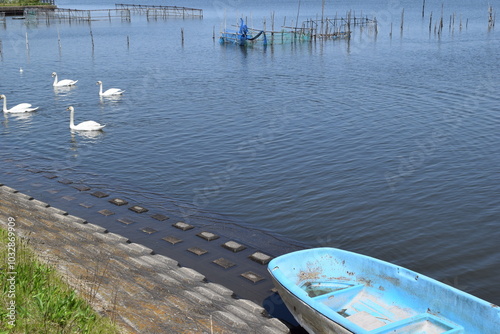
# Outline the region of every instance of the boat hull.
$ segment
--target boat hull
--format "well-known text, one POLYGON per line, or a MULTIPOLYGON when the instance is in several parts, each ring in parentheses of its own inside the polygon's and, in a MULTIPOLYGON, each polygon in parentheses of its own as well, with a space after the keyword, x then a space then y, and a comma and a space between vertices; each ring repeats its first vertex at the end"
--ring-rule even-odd
POLYGON ((350 331, 319 313, 314 309, 291 293, 272 276, 273 283, 281 298, 297 322, 310 333, 319 334, 354 334, 350 331))

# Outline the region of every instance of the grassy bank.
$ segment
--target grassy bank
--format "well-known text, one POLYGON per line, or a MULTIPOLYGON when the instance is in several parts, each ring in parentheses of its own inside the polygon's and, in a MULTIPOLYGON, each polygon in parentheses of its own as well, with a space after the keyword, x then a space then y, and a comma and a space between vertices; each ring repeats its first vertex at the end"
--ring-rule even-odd
POLYGON ((2 252, 0 256, 0 288, 2 292, 0 296, 0 334, 13 333, 110 333, 119 333, 118 329, 109 318, 102 317, 93 310, 86 301, 78 296, 75 291, 65 284, 58 273, 51 267, 39 261, 25 240, 15 237, 15 233, 0 228, 0 248, 2 252))
POLYGON ((24 0, 18 0, 14 1, 4 0, 5 1, 0 0, 0 7, 3 6, 23 6, 42 5, 52 5, 51 3, 47 3, 41 2, 37 0, 28 0, 22 1, 24 0))

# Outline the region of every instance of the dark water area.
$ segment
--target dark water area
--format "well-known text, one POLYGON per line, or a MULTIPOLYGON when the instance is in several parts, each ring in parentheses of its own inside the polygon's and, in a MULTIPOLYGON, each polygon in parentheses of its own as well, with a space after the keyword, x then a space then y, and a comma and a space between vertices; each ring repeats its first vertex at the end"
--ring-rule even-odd
MULTIPOLYGON (((488 2, 498 11, 499 1, 427 1, 423 18, 421 1, 326 1, 325 16, 344 16, 349 9, 359 16, 377 16, 379 30, 355 28, 350 41, 334 40, 244 48, 218 44, 219 30, 236 23, 239 17, 247 18, 248 25, 262 29, 264 17, 268 28, 273 11, 277 27, 321 16, 321 2, 301 1, 252 2, 232 1, 205 2, 194 0, 173 5, 204 9, 203 19, 168 18, 148 21, 144 15, 132 14, 131 21, 100 19, 89 23, 60 21, 56 22, 8 19, 0 24, 0 94, 6 94, 8 107, 25 101, 41 108, 37 112, 25 115, 0 115, 0 154, 3 183, 8 184, 17 162, 66 177, 160 209, 173 199, 187 205, 186 218, 195 211, 214 211, 232 221, 314 247, 329 246, 358 252, 401 265, 447 283, 500 305, 500 254, 498 250, 500 206, 500 98, 500 39, 497 28, 488 29, 488 2), (74 105, 76 122, 93 120, 107 124, 102 133, 71 133, 67 106, 74 105), (126 90, 122 97, 107 100, 98 96, 97 80, 103 81, 104 89, 115 87, 126 90), (79 80, 75 88, 53 89, 51 73, 55 71, 61 79, 79 80), (434 30, 442 11, 444 26, 440 35, 434 30)), ((114 2, 90 2, 58 1, 58 7, 86 9, 114 8, 114 2)))

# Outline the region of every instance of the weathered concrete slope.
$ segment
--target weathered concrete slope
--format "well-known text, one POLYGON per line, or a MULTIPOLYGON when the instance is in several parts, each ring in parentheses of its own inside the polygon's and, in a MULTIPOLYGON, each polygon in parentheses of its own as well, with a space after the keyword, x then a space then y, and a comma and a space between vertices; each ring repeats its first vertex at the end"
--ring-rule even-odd
POLYGON ((16 235, 29 239, 30 244, 41 258, 55 266, 71 285, 92 302, 93 306, 100 312, 115 319, 120 326, 128 333, 288 333, 289 329, 277 319, 266 317, 262 307, 250 301, 232 298, 233 292, 222 285, 206 282, 203 275, 189 268, 179 267, 176 261, 166 256, 153 254, 152 250, 140 244, 130 243, 127 238, 113 233, 109 233, 102 227, 87 223, 84 219, 69 215, 65 211, 52 207, 45 203, 0 184, 0 224, 5 227, 10 216, 15 220, 16 235))

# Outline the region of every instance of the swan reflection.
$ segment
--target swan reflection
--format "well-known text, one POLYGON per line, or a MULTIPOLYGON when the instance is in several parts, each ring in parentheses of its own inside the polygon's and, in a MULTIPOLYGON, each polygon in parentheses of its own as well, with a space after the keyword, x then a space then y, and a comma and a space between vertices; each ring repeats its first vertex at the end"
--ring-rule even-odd
POLYGON ((72 90, 76 88, 77 87, 73 85, 71 86, 55 86, 53 87, 54 91, 55 94, 59 94, 63 95, 68 93, 72 91, 72 90))
POLYGON ((86 147, 87 144, 94 144, 100 141, 105 135, 105 133, 101 131, 80 131, 70 130, 70 150, 74 152, 74 157, 78 156, 81 149, 86 147))
POLYGON ((33 117, 34 114, 32 113, 21 113, 19 114, 10 114, 8 117, 6 113, 6 118, 10 117, 16 119, 16 120, 27 121, 31 121, 33 117))
POLYGON ((82 131, 70 130, 71 136, 71 141, 75 143, 77 143, 77 138, 88 139, 94 140, 102 138, 105 134, 104 132, 100 131, 82 131))
POLYGON ((122 101, 122 95, 113 95, 111 96, 100 96, 100 103, 103 104, 107 102, 115 103, 118 102, 122 101))
POLYGON ((9 123, 10 119, 12 119, 16 121, 20 121, 19 125, 24 124, 26 125, 31 124, 34 114, 32 113, 4 113, 4 119, 1 123, 2 127, 9 128, 9 123))

